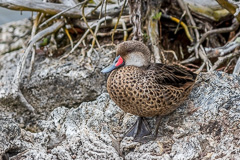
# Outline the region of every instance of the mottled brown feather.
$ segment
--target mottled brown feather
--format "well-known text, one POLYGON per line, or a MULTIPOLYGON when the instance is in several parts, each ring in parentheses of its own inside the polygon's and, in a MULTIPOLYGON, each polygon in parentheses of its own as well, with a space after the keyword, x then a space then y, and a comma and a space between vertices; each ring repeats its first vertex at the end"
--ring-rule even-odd
MULTIPOLYGON (((138 67, 132 65, 119 68, 112 71, 108 78, 107 85, 107 89, 109 94, 111 98, 120 108, 126 112, 143 117, 150 117, 158 115, 162 116, 168 114, 172 112, 186 99, 190 92, 195 82, 197 75, 181 67, 176 65, 154 64, 150 64, 147 66, 138 67)), ((125 57, 129 53, 124 53, 128 50, 132 51, 132 47, 127 46, 128 49, 123 50, 119 51, 121 56, 125 57)), ((138 46, 138 48, 144 48, 139 46, 138 46)), ((135 42, 138 44, 140 42, 135 42)))
POLYGON ((125 66, 113 71, 109 76, 107 83, 107 88, 111 98, 120 108, 126 112, 136 115, 144 117, 150 117, 158 115, 166 115, 174 111, 187 97, 191 90, 196 78, 196 74, 190 72, 178 66, 168 66, 161 64, 153 64, 148 67, 125 66))

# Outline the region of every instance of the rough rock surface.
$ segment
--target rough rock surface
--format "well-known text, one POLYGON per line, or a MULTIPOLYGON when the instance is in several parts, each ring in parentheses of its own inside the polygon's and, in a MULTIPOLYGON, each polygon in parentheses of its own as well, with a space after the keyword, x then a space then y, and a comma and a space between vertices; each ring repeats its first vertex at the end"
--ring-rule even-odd
MULTIPOLYGON (((94 52, 90 55, 84 53, 78 50, 65 59, 60 60, 60 57, 50 57, 41 53, 36 54, 33 72, 30 80, 28 80, 30 59, 28 56, 25 72, 21 86, 21 91, 28 102, 34 107, 36 111, 34 116, 26 110, 26 109, 16 97, 14 97, 11 91, 12 84, 11 84, 21 55, 23 54, 23 50, 18 50, 2 55, 0 53, 0 115, 9 115, 9 118, 16 117, 18 122, 25 122, 39 116, 42 118, 46 118, 53 109, 63 105, 66 107, 77 107, 80 103, 93 100, 106 90, 105 83, 106 79, 106 75, 101 74, 100 71, 107 65, 111 63, 114 54, 108 54, 110 50, 105 48, 104 52, 98 50, 98 54, 94 52)), ((11 23, 0 26, 4 30, 14 24, 11 23)), ((24 32, 29 24, 24 21, 21 24, 17 23, 17 25, 24 26, 24 22, 26 24, 24 32)), ((14 27, 12 27, 13 32, 15 33, 14 27)), ((1 42, 0 45, 5 44, 1 42)))
MULTIPOLYGON (((36 107, 40 105, 40 107, 65 105, 68 104, 72 106, 71 102, 80 103, 78 102, 93 100, 103 91, 102 87, 107 77, 99 72, 105 66, 111 62, 111 55, 107 56, 102 54, 97 55, 95 54, 90 58, 80 54, 78 55, 72 55, 66 60, 62 60, 51 58, 45 56, 37 55, 33 74, 29 82, 25 76, 22 86, 22 91, 31 104, 36 107)), ((15 51, 5 55, 0 58, 1 69, 0 70, 1 84, 5 90, 12 80, 19 60, 19 55, 23 53, 20 51, 15 51)), ((3 98, 5 92, 2 88, 0 98, 3 98)))
POLYGON ((17 50, 23 47, 24 43, 28 38, 27 34, 31 32, 31 29, 32 25, 30 20, 26 19, 18 21, 16 21, 7 23, 3 25, 0 25, 0 55, 6 53, 11 52, 9 51, 17 50))
MULTIPOLYGON (((16 123, 6 118, 0 119, 0 137, 0 153, 1 157, 15 159, 150 159, 172 159, 176 160, 191 159, 238 159, 240 154, 240 82, 240 78, 220 72, 204 73, 200 75, 196 84, 187 101, 173 113, 163 118, 161 126, 156 140, 143 144, 137 142, 133 142, 131 138, 123 137, 124 132, 134 123, 136 117, 125 113, 118 108, 110 99, 107 93, 103 93, 95 100, 91 102, 84 102, 79 107, 70 109, 63 106, 55 109, 47 120, 39 120, 37 124, 40 131, 36 132, 32 132, 20 129, 16 123)), ((154 124, 154 119, 149 119, 150 126, 154 124)))
MULTIPOLYGON (((73 54, 66 60, 59 60, 59 58, 51 58, 41 55, 37 55, 36 58, 33 74, 30 80, 25 75, 23 79, 24 80, 21 86, 21 90, 26 99, 35 109, 37 115, 46 116, 55 108, 63 105, 66 107, 77 107, 80 103, 93 100, 103 92, 106 91, 105 83, 106 79, 106 75, 101 74, 100 72, 105 66, 111 62, 111 55, 98 54, 100 55, 93 54, 91 57, 84 56, 80 54, 79 55, 73 54)), ((21 51, 15 51, 5 55, 0 58, 0 107, 1 112, 12 112, 26 115, 25 118, 29 117, 30 113, 26 111, 26 110, 19 100, 12 96, 11 91, 9 94, 9 90, 11 87, 11 83, 15 73, 21 51)))

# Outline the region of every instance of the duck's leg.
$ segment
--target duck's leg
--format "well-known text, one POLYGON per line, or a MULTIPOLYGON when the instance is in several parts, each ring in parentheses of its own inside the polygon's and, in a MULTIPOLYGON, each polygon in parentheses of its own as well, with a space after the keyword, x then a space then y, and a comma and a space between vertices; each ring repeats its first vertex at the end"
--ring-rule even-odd
POLYGON ((157 116, 156 118, 156 122, 154 130, 152 134, 141 137, 139 137, 135 139, 134 140, 138 142, 144 143, 148 143, 147 142, 155 140, 157 137, 159 127, 161 120, 162 117, 161 116, 157 116))
POLYGON ((138 117, 138 118, 134 125, 129 129, 125 135, 127 137, 134 137, 134 140, 137 139, 141 138, 150 134, 151 134, 151 132, 148 124, 146 120, 142 117, 138 117))

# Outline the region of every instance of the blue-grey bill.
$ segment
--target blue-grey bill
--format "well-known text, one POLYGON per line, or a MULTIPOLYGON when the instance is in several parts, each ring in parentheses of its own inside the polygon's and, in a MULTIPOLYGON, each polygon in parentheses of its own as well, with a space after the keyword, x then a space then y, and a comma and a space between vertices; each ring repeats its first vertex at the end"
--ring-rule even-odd
POLYGON ((115 65, 113 64, 111 64, 111 65, 105 68, 100 72, 105 73, 106 73, 110 72, 115 69, 116 69, 115 65))
POLYGON ((120 57, 120 55, 116 57, 113 63, 114 64, 112 64, 101 71, 102 73, 106 73, 111 72, 111 71, 124 65, 125 64, 123 61, 121 65, 117 66, 115 66, 118 61, 120 57))

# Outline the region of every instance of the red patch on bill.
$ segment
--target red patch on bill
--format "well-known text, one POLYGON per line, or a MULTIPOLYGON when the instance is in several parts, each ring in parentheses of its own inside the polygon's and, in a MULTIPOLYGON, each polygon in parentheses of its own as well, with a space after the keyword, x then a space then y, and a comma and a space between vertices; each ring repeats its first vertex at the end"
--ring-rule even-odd
POLYGON ((115 67, 116 67, 120 66, 123 62, 123 61, 122 57, 120 57, 115 65, 115 67))

